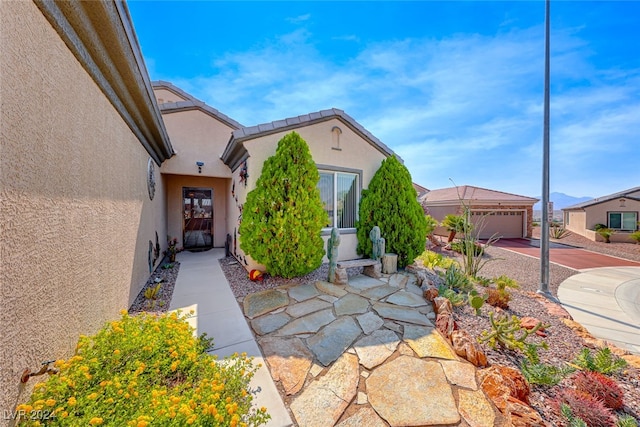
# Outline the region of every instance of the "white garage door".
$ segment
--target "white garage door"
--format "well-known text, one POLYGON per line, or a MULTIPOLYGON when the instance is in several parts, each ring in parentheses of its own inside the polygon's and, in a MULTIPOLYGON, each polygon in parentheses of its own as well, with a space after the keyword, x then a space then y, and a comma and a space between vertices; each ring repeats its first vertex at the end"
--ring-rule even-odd
POLYGON ((476 211, 472 212, 472 221, 479 233, 479 238, 484 239, 490 238, 491 236, 495 235, 501 238, 522 238, 524 226, 524 211, 508 211, 476 211))

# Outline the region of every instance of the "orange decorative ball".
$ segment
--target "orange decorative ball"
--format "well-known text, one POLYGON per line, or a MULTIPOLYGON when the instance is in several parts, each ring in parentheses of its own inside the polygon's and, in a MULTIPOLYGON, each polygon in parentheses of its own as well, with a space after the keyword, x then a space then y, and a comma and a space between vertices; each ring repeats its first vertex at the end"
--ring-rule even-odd
POLYGON ((252 281, 262 281, 263 279, 263 274, 261 271, 254 269, 250 271, 249 275, 249 279, 252 281))

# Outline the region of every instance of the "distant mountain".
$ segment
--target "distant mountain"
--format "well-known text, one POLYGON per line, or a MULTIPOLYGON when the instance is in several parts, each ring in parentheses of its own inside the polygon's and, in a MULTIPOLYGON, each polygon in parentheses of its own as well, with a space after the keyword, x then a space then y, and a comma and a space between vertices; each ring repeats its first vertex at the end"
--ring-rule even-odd
MULTIPOLYGON (((593 197, 576 197, 557 192, 551 192, 549 199, 553 202, 554 206, 553 205, 554 210, 560 210, 567 207, 584 202, 588 201, 593 199, 593 197)), ((542 210, 542 205, 540 201, 534 205, 533 210, 542 210)), ((536 198, 540 199, 543 197, 539 196, 536 198)))

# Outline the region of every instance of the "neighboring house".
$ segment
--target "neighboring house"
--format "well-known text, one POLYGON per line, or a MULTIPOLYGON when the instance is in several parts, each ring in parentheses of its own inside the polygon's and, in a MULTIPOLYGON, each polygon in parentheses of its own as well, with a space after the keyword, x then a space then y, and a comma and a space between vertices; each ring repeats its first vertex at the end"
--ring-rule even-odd
MULTIPOLYGON (((533 206, 538 200, 534 198, 466 185, 464 186, 432 190, 422 196, 420 200, 423 206, 431 216, 440 222, 448 214, 463 214, 464 204, 470 208, 472 221, 475 225, 479 238, 485 239, 495 235, 502 238, 514 238, 531 237, 532 231, 533 206)), ((449 235, 444 227, 437 227, 435 234, 442 235, 449 235)))
POLYGON ((279 140, 288 132, 297 131, 307 142, 320 171, 320 192, 330 219, 323 233, 328 238, 330 227, 341 228, 340 259, 357 258, 355 224, 360 197, 384 158, 395 154, 342 110, 331 109, 247 128, 167 82, 150 82, 125 2, 118 0, 101 2, 0 2, 2 84, 0 88, 1 108, 0 229, 2 256, 0 273, 2 342, 0 353, 0 407, 9 410, 28 393, 35 381, 22 385, 19 378, 25 369, 38 370, 42 361, 70 357, 80 334, 91 334, 131 305, 162 258, 167 236, 177 237, 185 248, 194 250, 227 246, 247 268, 260 267, 241 251, 237 230, 247 193, 254 187, 264 161, 275 152, 279 140))
POLYGON ((598 223, 617 231, 609 238, 613 242, 633 242, 628 235, 639 229, 638 224, 640 217, 640 187, 636 187, 608 195, 562 209, 563 213, 564 226, 566 229, 595 241, 604 241, 604 239, 593 230, 598 223))

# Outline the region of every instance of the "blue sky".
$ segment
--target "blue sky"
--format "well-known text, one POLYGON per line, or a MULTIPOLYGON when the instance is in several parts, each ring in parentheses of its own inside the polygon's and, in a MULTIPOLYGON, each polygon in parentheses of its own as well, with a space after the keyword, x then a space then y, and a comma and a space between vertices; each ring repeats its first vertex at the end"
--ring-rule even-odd
MULTIPOLYGON (((525 1, 298 2, 132 1, 128 4, 150 76, 154 80, 169 81, 246 126, 268 122, 334 107, 345 111, 402 157, 415 182, 432 189, 468 184, 535 197, 541 195, 544 53, 544 1, 525 1)), ((597 197, 640 185, 640 1, 551 1, 551 190, 577 196, 597 197)))

